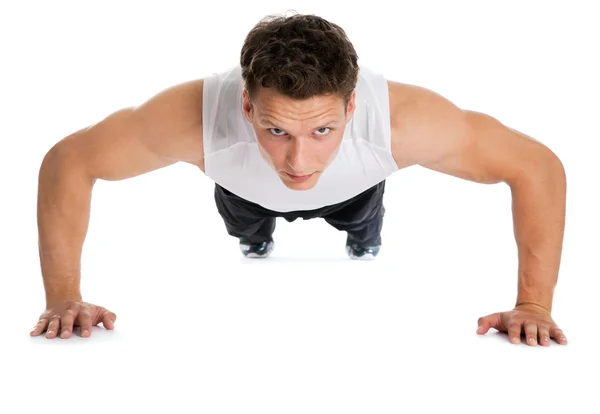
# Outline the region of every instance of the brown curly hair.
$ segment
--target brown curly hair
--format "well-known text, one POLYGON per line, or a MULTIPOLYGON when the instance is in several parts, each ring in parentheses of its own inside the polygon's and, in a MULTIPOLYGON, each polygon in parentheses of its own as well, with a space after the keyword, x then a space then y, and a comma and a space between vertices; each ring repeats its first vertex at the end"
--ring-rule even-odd
POLYGON ((257 87, 273 87, 280 93, 293 99, 302 100, 321 95, 337 95, 345 101, 345 110, 357 83, 358 71, 358 56, 346 33, 341 27, 318 16, 310 14, 294 14, 290 16, 269 15, 260 20, 250 31, 245 38, 240 57, 243 80, 251 103, 257 87))

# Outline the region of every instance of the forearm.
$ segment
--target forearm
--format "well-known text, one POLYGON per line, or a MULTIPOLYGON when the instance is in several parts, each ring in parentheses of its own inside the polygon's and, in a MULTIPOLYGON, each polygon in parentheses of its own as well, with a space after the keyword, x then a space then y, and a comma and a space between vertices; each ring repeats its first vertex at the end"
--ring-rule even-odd
POLYGON ((93 181, 86 176, 83 171, 71 162, 66 155, 57 151, 47 155, 41 165, 38 180, 38 195, 37 210, 39 255, 47 305, 63 300, 81 300, 80 283, 80 263, 83 244, 88 229, 93 181))
POLYGON ((537 304, 542 306, 551 312, 554 289, 557 283, 561 257, 565 223, 566 201, 566 178, 563 166, 554 159, 545 165, 540 165, 537 169, 521 176, 518 180, 511 184, 514 232, 518 250, 518 289, 517 304, 528 302, 537 304))

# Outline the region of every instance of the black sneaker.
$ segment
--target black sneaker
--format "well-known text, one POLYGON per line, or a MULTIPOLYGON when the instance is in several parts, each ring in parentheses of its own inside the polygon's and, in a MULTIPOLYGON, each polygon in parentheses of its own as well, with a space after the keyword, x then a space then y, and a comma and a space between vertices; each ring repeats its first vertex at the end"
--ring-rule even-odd
POLYGON ((371 246, 363 246, 355 243, 351 243, 348 239, 346 245, 346 251, 348 255, 351 259, 364 260, 371 260, 375 258, 379 252, 381 245, 371 246))
POLYGON ((250 243, 246 238, 240 238, 239 246, 242 253, 245 257, 252 258, 265 258, 269 256, 273 250, 274 246, 274 242, 271 240, 264 241, 259 243, 250 243))

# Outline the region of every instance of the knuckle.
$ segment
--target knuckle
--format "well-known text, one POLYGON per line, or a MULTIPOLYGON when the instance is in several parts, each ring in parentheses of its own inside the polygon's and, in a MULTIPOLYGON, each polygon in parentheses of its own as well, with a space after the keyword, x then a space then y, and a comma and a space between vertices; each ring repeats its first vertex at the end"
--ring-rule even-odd
POLYGON ((72 303, 67 307, 67 311, 68 310, 72 312, 77 313, 79 311, 80 307, 77 303, 72 303))
POLYGON ((74 315, 74 311, 73 310, 69 308, 62 313, 62 317, 72 317, 74 315))
POLYGON ((79 312, 79 316, 82 318, 91 318, 91 313, 87 310, 82 310, 79 312))

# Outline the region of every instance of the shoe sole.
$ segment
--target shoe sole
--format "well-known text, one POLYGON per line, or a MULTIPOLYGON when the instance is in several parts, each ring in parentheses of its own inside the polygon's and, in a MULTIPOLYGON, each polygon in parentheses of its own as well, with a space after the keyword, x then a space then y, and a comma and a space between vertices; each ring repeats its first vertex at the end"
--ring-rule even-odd
POLYGON ((367 261, 369 260, 373 260, 377 257, 375 255, 368 253, 361 256, 351 255, 349 255, 350 258, 354 260, 363 260, 367 261))
POLYGON ((257 258, 261 259, 262 258, 266 258, 270 256, 270 252, 267 253, 262 255, 255 253, 249 253, 244 255, 244 257, 249 258, 257 258))

